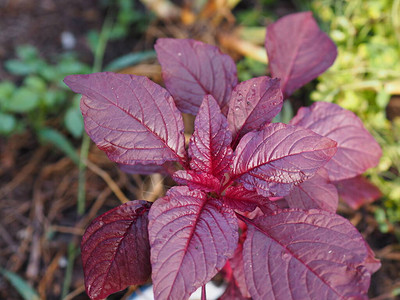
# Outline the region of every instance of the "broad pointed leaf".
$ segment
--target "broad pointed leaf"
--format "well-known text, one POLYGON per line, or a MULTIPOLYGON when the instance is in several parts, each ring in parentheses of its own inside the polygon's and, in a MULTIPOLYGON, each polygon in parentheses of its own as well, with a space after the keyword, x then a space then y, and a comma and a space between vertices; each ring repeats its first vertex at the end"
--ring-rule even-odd
POLYGON ((238 237, 238 227, 237 220, 232 210, 224 206, 220 200, 208 198, 206 194, 198 190, 191 191, 186 187, 175 187, 168 192, 166 197, 159 199, 153 204, 149 216, 149 234, 151 249, 152 276, 155 299, 187 299, 196 289, 209 281, 225 264, 228 258, 232 256, 237 245, 238 237))
POLYGON ((282 107, 283 96, 280 87, 280 80, 276 78, 272 79, 265 76, 261 77, 255 78, 242 82, 235 87, 232 93, 229 105, 228 118, 229 126, 235 139, 239 139, 245 134, 253 130, 257 130, 262 127, 265 123, 271 122, 274 117, 278 114, 282 107))
POLYGON ((290 124, 307 128, 319 134, 330 138, 338 143, 338 150, 335 156, 329 161, 325 167, 328 171, 329 177, 332 181, 347 179, 361 174, 366 170, 377 165, 382 153, 380 146, 366 129, 360 119, 353 113, 340 107, 336 104, 324 102, 315 102, 312 106, 301 108, 292 120, 290 124))
POLYGON ((337 188, 339 193, 339 197, 352 208, 356 210, 365 204, 370 203, 376 200, 382 196, 382 194, 378 188, 374 185, 367 179, 361 176, 356 177, 352 178, 334 182, 334 183, 337 188))
POLYGON ((212 175, 207 173, 201 173, 190 170, 179 170, 173 174, 173 179, 181 185, 187 185, 191 190, 195 189, 199 189, 207 192, 218 191, 220 187, 220 181, 212 175))
POLYGON ((369 245, 365 241, 365 245, 367 249, 368 253, 368 255, 365 261, 365 265, 368 271, 372 274, 376 272, 381 266, 381 264, 379 260, 375 258, 375 255, 373 251, 369 245))
POLYGON ((230 146, 232 139, 231 133, 228 127, 227 119, 222 115, 219 107, 215 100, 211 95, 206 95, 204 99, 197 116, 195 120, 194 132, 190 140, 188 152, 191 159, 190 165, 193 170, 211 174, 218 178, 222 177, 229 167, 232 157, 232 150, 230 146))
POLYGON ((242 186, 231 186, 227 188, 223 197, 224 204, 229 207, 245 212, 249 212, 254 210, 258 206, 271 202, 268 198, 262 196, 253 191, 249 191, 242 186))
POLYGON ((87 133, 101 150, 105 151, 110 159, 118 163, 131 165, 138 164, 153 164, 160 165, 167 161, 178 161, 183 164, 185 160, 185 153, 182 116, 176 108, 172 98, 166 90, 144 77, 132 75, 105 72, 86 75, 75 75, 67 76, 64 81, 74 92, 82 94, 81 107, 87 133))
POLYGON ((244 265, 247 287, 254 300, 261 299, 289 300, 302 299, 368 299, 367 294, 371 275, 365 266, 365 261, 368 255, 368 251, 361 235, 349 221, 340 216, 324 211, 315 209, 307 211, 288 209, 275 214, 246 221, 248 228, 247 237, 243 248, 244 265))
POLYGON ((336 143, 330 139, 321 136, 309 130, 280 123, 271 123, 265 127, 262 131, 247 133, 241 140, 236 149, 236 155, 233 162, 232 173, 235 180, 242 183, 246 189, 254 190, 261 195, 268 197, 271 196, 286 196, 294 186, 312 177, 336 152, 336 143))
POLYGON ((237 84, 236 65, 230 56, 221 53, 218 48, 201 42, 189 39, 180 39, 162 38, 157 40, 155 47, 158 59, 161 65, 163 78, 167 88, 174 98, 179 109, 183 112, 193 114, 197 113, 205 95, 210 94, 215 98, 221 108, 224 108, 228 103, 232 89, 237 84))
POLYGON ((319 28, 313 17, 311 12, 301 12, 285 16, 267 27, 267 31, 265 45, 269 60, 269 67, 273 77, 277 77, 281 79, 281 88, 284 94, 285 98, 289 97, 294 91, 314 79, 321 74, 332 65, 337 55, 337 50, 335 45, 329 37, 323 32, 319 28))
POLYGON ((151 203, 145 201, 137 200, 121 205, 96 218, 88 227, 82 239, 81 245, 82 261, 85 278, 85 283, 86 291, 91 299, 103 299, 112 293, 125 289, 127 286, 141 284, 147 281, 151 274, 150 259, 150 248, 147 230, 148 220, 147 218, 151 203))
POLYGON ((295 208, 308 209, 317 208, 331 212, 335 213, 337 209, 339 196, 336 187, 329 181, 328 174, 324 168, 321 168, 313 177, 294 187, 288 196, 285 197, 286 200, 291 208, 295 208))
POLYGON ((248 290, 245 279, 244 269, 243 254, 243 244, 239 243, 236 249, 233 257, 229 259, 229 262, 232 269, 234 280, 235 278, 236 284, 237 286, 240 291, 241 295, 242 295, 246 298, 250 298, 251 297, 248 290))

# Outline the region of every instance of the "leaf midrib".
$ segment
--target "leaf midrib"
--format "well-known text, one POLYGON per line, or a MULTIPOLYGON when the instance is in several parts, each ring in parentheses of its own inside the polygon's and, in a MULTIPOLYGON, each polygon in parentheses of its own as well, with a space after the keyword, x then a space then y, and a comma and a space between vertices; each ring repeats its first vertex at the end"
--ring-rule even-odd
MULTIPOLYGON (((277 239, 270 235, 267 231, 263 230, 260 226, 251 220, 246 218, 246 222, 249 223, 256 229, 267 236, 276 243, 292 255, 292 257, 296 259, 311 272, 336 294, 342 299, 345 300, 343 296, 339 294, 339 292, 334 289, 312 269, 302 260, 298 257, 277 239)), ((297 222, 294 224, 303 224, 311 226, 313 225, 305 222, 297 222)), ((329 229, 331 228, 327 228, 325 229, 329 229)))
MULTIPOLYGON (((181 163, 183 162, 183 158, 179 156, 177 152, 168 145, 166 141, 165 141, 159 136, 149 127, 142 121, 128 111, 124 108, 118 105, 107 97, 106 97, 100 93, 88 86, 83 84, 78 84, 81 86, 86 89, 91 91, 95 94, 104 99, 112 105, 119 109, 119 110, 123 112, 140 124, 150 133, 154 136, 156 140, 161 141, 165 146, 165 148, 169 149, 178 159, 181 163)), ((131 87, 127 84, 124 82, 132 91, 132 92, 137 100, 139 100, 139 99, 133 91, 131 87)), ((90 97, 85 93, 81 93, 84 95, 90 99, 90 97)), ((117 77, 113 77, 119 81, 123 81, 117 77)), ((156 105, 159 111, 160 111, 159 107, 156 105)), ((146 88, 142 85, 146 90, 148 92, 146 88)), ((166 127, 166 131, 168 131, 167 129, 166 127)))

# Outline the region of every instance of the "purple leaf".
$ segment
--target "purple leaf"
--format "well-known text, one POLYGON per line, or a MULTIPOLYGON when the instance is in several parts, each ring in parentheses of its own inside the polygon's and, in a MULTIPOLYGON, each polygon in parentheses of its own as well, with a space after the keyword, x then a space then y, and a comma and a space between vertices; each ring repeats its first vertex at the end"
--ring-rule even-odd
POLYGON ((253 130, 261 128, 266 123, 271 122, 274 117, 278 114, 282 107, 283 96, 280 87, 280 80, 276 78, 272 79, 265 76, 261 77, 255 78, 242 82, 235 87, 232 93, 229 105, 228 118, 229 126, 235 139, 235 140, 239 139, 245 134, 253 130))
POLYGON ((147 230, 148 221, 147 218, 151 203, 145 201, 137 200, 121 205, 96 218, 88 227, 82 239, 81 245, 82 261, 85 279, 86 292, 92 300, 105 298, 112 293, 119 291, 130 285, 144 284, 151 275, 150 258, 150 249, 147 230))
POLYGON ((366 129, 360 119, 353 113, 340 107, 336 104, 324 102, 315 102, 312 106, 301 108, 292 120, 290 124, 307 128, 319 134, 330 138, 338 143, 338 150, 335 156, 329 161, 325 167, 328 171, 329 177, 332 181, 347 179, 361 174, 366 170, 377 165, 382 154, 380 146, 366 129))
POLYGON ((221 53, 218 48, 201 42, 189 39, 180 39, 162 38, 157 40, 155 47, 158 59, 161 65, 163 78, 166 86, 168 90, 173 96, 179 109, 183 112, 196 115, 205 95, 210 94, 215 98, 221 108, 225 107, 229 101, 231 92, 233 88, 237 84, 236 65, 230 56, 221 53))
POLYGON ((247 300, 251 298, 249 298, 243 297, 243 296, 234 278, 231 278, 233 279, 229 282, 227 287, 224 293, 218 300, 247 300))
MULTIPOLYGON (((271 210, 271 206, 267 205, 262 205, 264 206, 259 206, 253 211, 246 214, 246 217, 250 218, 248 219, 253 219, 257 217, 267 215, 265 214, 270 214, 275 210, 280 210, 280 208, 274 205, 272 205, 273 210, 272 208, 271 210)), ((270 201, 269 203, 274 203, 270 201)), ((247 231, 247 227, 246 225, 246 229, 247 231)), ((243 235, 242 236, 243 238, 243 235)))
POLYGON ((381 266, 381 264, 379 260, 375 258, 375 255, 373 251, 368 244, 368 243, 365 242, 365 245, 367 249, 368 253, 368 255, 365 261, 365 265, 368 271, 372 274, 376 272, 381 266))
POLYGON ((281 79, 281 88, 284 94, 285 98, 289 97, 294 91, 314 79, 321 74, 332 65, 337 55, 337 50, 335 45, 329 37, 323 32, 319 28, 313 17, 311 12, 301 12, 285 16, 267 27, 267 31, 265 45, 269 60, 269 67, 273 77, 277 77, 281 79))
POLYGON ((308 209, 317 208, 331 212, 335 213, 337 209, 338 203, 338 192, 335 186, 329 181, 328 174, 324 168, 321 168, 313 177, 305 181, 297 186, 293 188, 289 195, 285 197, 286 200, 291 208, 295 208, 308 209))
POLYGON ((289 207, 286 201, 282 201, 285 199, 283 198, 279 198, 283 200, 273 201, 269 201, 265 204, 263 205, 259 205, 257 209, 250 213, 249 218, 252 219, 255 217, 260 216, 260 213, 258 212, 261 212, 261 215, 268 215, 274 213, 276 212, 274 211, 280 210, 284 208, 289 208, 289 207), (253 215, 254 213, 254 217, 253 215))
POLYGON ((236 155, 233 162, 232 173, 235 180, 242 183, 246 189, 254 190, 261 195, 268 197, 271 196, 286 196, 294 186, 312 177, 336 152, 336 143, 328 138, 323 137, 309 130, 280 123, 271 123, 265 127, 262 131, 247 133, 241 140, 236 149, 236 155))
POLYGON ((155 299, 187 299, 199 287, 206 283, 224 266, 227 259, 232 256, 237 245, 238 237, 238 226, 237 219, 232 210, 224 206, 220 200, 208 198, 206 194, 198 190, 191 191, 186 187, 174 187, 168 192, 166 197, 157 200, 153 205, 149 214, 149 234, 151 249, 151 261, 153 270, 152 275, 155 299))
POLYGON ((247 288, 244 271, 243 252, 243 244, 239 243, 236 249, 233 257, 229 259, 229 262, 232 269, 232 273, 237 286, 240 291, 241 295, 242 295, 246 298, 250 298, 251 297, 247 288))
POLYGON ((248 289, 254 299, 281 299, 285 300, 296 299, 368 299, 367 294, 371 275, 364 265, 368 252, 361 234, 357 230, 349 221, 338 215, 316 209, 305 211, 294 209, 288 209, 269 216, 261 217, 251 220, 246 220, 248 231, 243 251, 245 275, 248 289))
POLYGON ((126 173, 133 174, 140 174, 147 175, 155 173, 161 173, 166 175, 170 174, 167 172, 174 169, 174 167, 171 162, 167 162, 162 165, 149 164, 145 165, 141 164, 129 165, 120 164, 118 165, 121 170, 126 173))
MULTIPOLYGON (((281 197, 276 197, 278 198, 274 198, 278 200, 271 200, 271 202, 275 204, 275 205, 281 209, 284 209, 289 208, 289 204, 287 203, 286 199, 281 197)), ((264 214, 265 212, 263 208, 264 214)))
POLYGON ((247 211, 249 212, 254 210, 257 206, 262 205, 269 202, 268 198, 262 196, 253 191, 249 191, 242 186, 231 186, 226 189, 225 194, 223 197, 224 204, 229 207, 245 212, 247 211))
POLYGON ((160 165, 167 161, 178 161, 183 165, 185 161, 185 153, 182 116, 176 108, 172 98, 167 91, 145 77, 105 72, 86 75, 71 75, 66 77, 64 81, 74 92, 83 94, 81 102, 81 108, 87 133, 101 150, 105 151, 110 159, 118 163, 130 165, 141 164, 153 164, 160 165))
POLYGON ((179 170, 173 174, 173 179, 181 185, 187 185, 191 190, 195 189, 199 189, 207 192, 218 191, 220 187, 220 181, 212 175, 205 173, 200 173, 190 170, 187 171, 183 170, 179 170))
POLYGON ((228 169, 231 162, 232 150, 230 146, 232 139, 231 133, 228 127, 227 119, 222 115, 219 107, 216 101, 211 95, 206 95, 204 99, 197 116, 195 120, 194 128, 194 132, 190 140, 188 152, 191 159, 190 166, 194 170, 211 174, 220 179, 228 169))
POLYGON ((376 200, 382 196, 382 195, 379 189, 365 178, 361 176, 357 176, 352 178, 334 182, 338 190, 340 198, 352 208, 356 210, 365 204, 370 203, 376 200))

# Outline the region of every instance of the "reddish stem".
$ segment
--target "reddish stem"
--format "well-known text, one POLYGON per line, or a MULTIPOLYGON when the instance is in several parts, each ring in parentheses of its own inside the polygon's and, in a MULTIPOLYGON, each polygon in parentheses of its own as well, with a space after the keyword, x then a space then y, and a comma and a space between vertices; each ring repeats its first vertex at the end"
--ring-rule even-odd
POLYGON ((202 288, 201 300, 206 300, 206 285, 203 285, 202 288))

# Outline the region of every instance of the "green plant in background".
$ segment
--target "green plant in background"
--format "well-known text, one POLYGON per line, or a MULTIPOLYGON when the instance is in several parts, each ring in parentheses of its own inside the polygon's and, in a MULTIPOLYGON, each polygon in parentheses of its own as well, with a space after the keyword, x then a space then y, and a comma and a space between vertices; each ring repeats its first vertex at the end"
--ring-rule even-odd
POLYGON ((338 57, 334 65, 324 74, 320 77, 315 91, 311 95, 312 100, 334 102, 355 112, 374 135, 383 148, 383 156, 379 165, 374 171, 368 173, 369 178, 382 190, 384 195, 383 202, 384 208, 376 208, 376 218, 380 225, 380 229, 385 232, 390 230, 395 223, 400 221, 400 116, 389 121, 385 111, 391 98, 400 94, 400 0, 351 0, 346 1, 326 0, 315 0, 310 4, 312 8, 325 24, 325 29, 338 46, 338 57))
MULTIPOLYGON (((22 132, 28 128, 41 135, 41 130, 46 127, 49 119, 54 118, 62 118, 62 123, 71 135, 76 138, 81 138, 83 131, 83 123, 79 108, 79 98, 74 99, 72 103, 69 98, 70 94, 62 80, 66 75, 88 73, 92 72, 92 67, 83 63, 72 53, 63 53, 56 58, 57 64, 51 64, 41 58, 36 48, 30 45, 26 45, 16 48, 16 54, 17 58, 6 61, 3 66, 10 74, 22 77, 21 85, 8 81, 0 82, 0 135, 9 135, 22 132)), ((119 40, 124 38, 130 33, 141 33, 145 31, 150 20, 149 13, 140 12, 131 0, 119 0, 115 2, 104 0, 102 4, 111 14, 114 20, 112 24, 108 40, 119 40)), ((87 36, 89 44, 94 54, 100 42, 100 33, 92 30, 87 36)), ((121 63, 125 64, 135 62, 155 55, 151 52, 138 57, 131 54, 121 63)))
POLYGON ((119 0, 115 1, 107 0, 103 0, 104 6, 109 8, 115 6, 117 11, 116 15, 116 19, 112 30, 110 34, 110 40, 120 39, 125 37, 133 32, 136 34, 141 34, 145 32, 149 24, 152 19, 152 16, 150 12, 146 10, 141 11, 139 10, 135 1, 127 0, 119 0))
POLYGON ((10 81, 6 81, 0 82, 0 135, 9 135, 22 132, 28 128, 38 133, 47 126, 48 120, 54 118, 61 118, 62 122, 71 135, 78 138, 82 135, 83 129, 83 123, 79 112, 78 101, 71 104, 68 95, 70 95, 62 81, 63 77, 71 72, 75 74, 80 73, 86 73, 91 70, 88 66, 80 62, 71 54, 62 54, 57 60, 57 64, 51 64, 42 59, 39 55, 37 49, 32 46, 27 45, 16 48, 17 59, 7 60, 4 65, 7 71, 11 74, 23 77, 21 84, 16 84, 10 81))
MULTIPOLYGON (((102 0, 100 3, 102 7, 115 17, 108 37, 109 41, 121 40, 132 34, 137 34, 139 35, 144 33, 153 17, 152 13, 146 10, 140 10, 136 2, 131 0, 119 0, 115 1, 109 0, 102 0)), ((88 41, 93 53, 99 43, 100 31, 93 30, 88 33, 88 41)))
POLYGON ((238 77, 240 81, 245 81, 251 79, 251 78, 265 75, 266 69, 267 69, 267 65, 265 64, 248 57, 245 57, 242 59, 237 63, 238 77))
MULTIPOLYGON (((21 46, 16 49, 16 59, 9 60, 4 63, 5 68, 10 74, 20 77, 21 81, 16 83, 9 81, 0 81, 0 135, 9 136, 29 130, 33 131, 40 141, 49 143, 62 152, 79 166, 79 182, 77 206, 78 214, 83 214, 85 209, 85 198, 86 164, 89 148, 89 138, 83 132, 83 119, 79 108, 80 96, 71 97, 71 93, 63 82, 64 77, 69 74, 82 74, 102 71, 103 59, 108 41, 113 40, 122 40, 135 25, 134 33, 141 33, 148 27, 148 15, 135 10, 132 0, 120 0, 116 3, 117 11, 116 15, 112 6, 113 1, 105 1, 104 5, 108 12, 100 32, 89 32, 87 39, 94 56, 93 67, 83 63, 72 53, 63 53, 55 58, 56 64, 51 64, 41 58, 36 48, 30 45, 21 46), (82 144, 80 154, 78 154, 70 139, 60 131, 65 129, 75 138, 79 138, 82 144), (142 21, 147 18, 146 22, 142 21)), ((144 60, 155 56, 154 51, 143 51, 135 53, 129 53, 110 62, 105 68, 111 71, 116 71, 122 68, 139 63, 144 60)), ((8 271, 0 269, 1 273, 11 282, 24 299, 33 299, 37 293, 27 285, 23 279, 8 271)), ((72 278, 72 269, 78 245, 71 243, 69 247, 68 265, 62 291, 63 297, 67 294, 72 278)))

